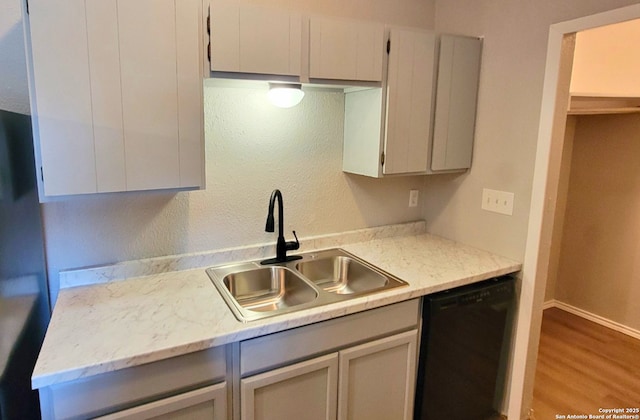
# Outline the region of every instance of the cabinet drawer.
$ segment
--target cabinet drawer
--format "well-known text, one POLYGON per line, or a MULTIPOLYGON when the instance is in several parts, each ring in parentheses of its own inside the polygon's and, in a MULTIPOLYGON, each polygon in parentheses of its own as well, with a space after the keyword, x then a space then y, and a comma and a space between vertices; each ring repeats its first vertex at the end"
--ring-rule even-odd
POLYGON ((97 418, 95 420, 133 420, 156 419, 171 420, 169 419, 210 420, 222 420, 226 418, 226 381, 222 383, 206 387, 149 403, 129 409, 97 418))
POLYGON ((226 376, 226 346, 220 346, 215 348, 156 362, 51 386, 40 390, 42 415, 44 419, 87 418, 123 409, 200 386, 224 381, 226 376))
POLYGON ((362 342, 415 328, 418 324, 419 310, 419 299, 399 303, 319 323, 240 342, 240 368, 241 376, 246 376, 313 356, 333 351, 362 342))

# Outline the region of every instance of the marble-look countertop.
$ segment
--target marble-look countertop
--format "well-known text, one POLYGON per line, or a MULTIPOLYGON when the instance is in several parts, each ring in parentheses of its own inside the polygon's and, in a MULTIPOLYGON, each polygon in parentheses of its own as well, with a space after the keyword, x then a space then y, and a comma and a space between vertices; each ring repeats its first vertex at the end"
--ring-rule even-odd
POLYGON ((429 234, 387 237, 340 245, 346 250, 408 282, 409 286, 320 307, 245 323, 236 319, 202 268, 161 273, 61 290, 32 378, 32 387, 38 388, 159 360, 337 317, 413 298, 520 270, 521 263, 429 234))

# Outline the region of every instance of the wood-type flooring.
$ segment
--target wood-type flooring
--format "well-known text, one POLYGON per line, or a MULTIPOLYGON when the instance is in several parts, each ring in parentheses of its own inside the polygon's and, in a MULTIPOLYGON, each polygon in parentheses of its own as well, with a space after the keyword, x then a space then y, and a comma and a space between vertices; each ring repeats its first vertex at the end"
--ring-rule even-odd
POLYGON ((557 308, 549 308, 544 311, 535 382, 532 420, 563 419, 571 419, 570 415, 586 415, 581 418, 607 418, 607 414, 616 414, 603 411, 609 409, 623 409, 622 414, 640 417, 640 362, 640 341, 631 337, 557 308))

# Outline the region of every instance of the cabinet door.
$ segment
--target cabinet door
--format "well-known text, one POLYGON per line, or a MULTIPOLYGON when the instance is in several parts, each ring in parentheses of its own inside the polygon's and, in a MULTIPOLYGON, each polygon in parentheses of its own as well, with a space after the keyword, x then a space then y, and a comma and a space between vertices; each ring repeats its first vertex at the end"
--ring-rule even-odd
POLYGON ((217 71, 299 76, 301 71, 302 19, 300 14, 283 9, 249 4, 241 4, 233 1, 217 0, 212 2, 210 22, 211 40, 211 71, 217 71))
POLYGON ((338 410, 338 420, 354 419, 382 420, 393 419, 411 419, 413 415, 414 387, 416 375, 416 353, 417 331, 413 330, 348 349, 340 352, 340 360, 338 410))
POLYGON ((96 192, 96 177, 90 77, 88 70, 89 60, 87 45, 87 30, 84 0, 30 0, 29 5, 29 17, 32 61, 31 103, 34 120, 34 136, 39 137, 39 151, 44 181, 44 190, 47 195, 76 194, 96 192))
POLYGON ((33 111, 43 175, 43 191, 45 196, 71 195, 87 193, 187 187, 201 187, 204 183, 201 29, 202 3, 198 0, 70 0, 31 0, 29 18, 31 46, 33 111))
POLYGON ((311 17, 310 22, 310 41, 309 74, 310 78, 369 81, 382 81, 384 28, 382 24, 375 23, 323 17, 311 17))
POLYGON ((435 34, 427 32, 391 28, 390 33, 390 47, 388 69, 386 128, 384 174, 423 173, 429 170, 428 151, 432 123, 432 109, 435 62, 435 34))
POLYGON ((201 146, 202 114, 202 81, 199 58, 200 44, 199 27, 201 3, 196 0, 118 0, 118 24, 124 137, 126 164, 127 190, 137 190, 171 188, 200 185, 203 159, 201 146))
POLYGON ((343 161, 343 171, 377 178, 383 175, 383 167, 384 135, 383 131, 385 114, 384 109, 384 90, 380 88, 373 88, 360 90, 345 92, 343 161))
POLYGON ((246 378, 241 380, 241 419, 246 420, 272 420, 291 419, 322 420, 335 419, 336 413, 337 380, 338 366, 338 353, 328 355, 309 360, 246 378))
POLYGON ((121 419, 132 420, 154 419, 157 420, 223 420, 227 419, 226 398, 227 400, 226 382, 219 384, 195 390, 129 409, 97 418, 100 420, 117 420, 121 419))
POLYGON ((442 35, 440 42, 440 56, 439 60, 434 123, 433 148, 432 154, 431 169, 435 171, 442 170, 452 170, 469 168, 471 164, 476 112, 482 42, 477 38, 448 35, 442 35))
POLYGON ((120 69, 121 65, 118 39, 119 35, 117 26, 118 14, 117 2, 113 1, 93 0, 85 0, 87 27, 87 49, 89 56, 88 68, 91 81, 91 95, 93 131, 93 141, 95 152, 96 192, 123 191, 127 189, 126 182, 125 149, 123 123, 122 92, 120 88, 122 82, 120 69))

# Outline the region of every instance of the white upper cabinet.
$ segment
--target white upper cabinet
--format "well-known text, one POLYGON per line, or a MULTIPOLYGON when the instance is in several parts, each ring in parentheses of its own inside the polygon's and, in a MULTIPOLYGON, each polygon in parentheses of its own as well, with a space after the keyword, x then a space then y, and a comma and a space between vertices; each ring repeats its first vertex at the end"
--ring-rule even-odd
POLYGON ((211 71, 301 76, 302 25, 302 18, 300 14, 289 10, 225 0, 216 0, 211 2, 210 21, 210 33, 211 71))
POLYGON ((381 82, 383 78, 384 46, 384 25, 379 23, 321 16, 307 16, 291 8, 253 4, 240 0, 210 0, 209 34, 210 68, 214 77, 253 79, 265 79, 255 75, 283 76, 282 80, 306 83, 312 81, 319 84, 324 81, 381 82))
POLYGON ((93 141, 93 125, 90 76, 88 71, 87 26, 84 0, 32 0, 29 5, 33 64, 36 91, 31 87, 31 103, 35 137, 40 136, 41 176, 46 176, 45 193, 50 195, 91 193, 97 191, 95 156, 95 145, 93 141))
POLYGON ((376 177, 394 174, 425 173, 428 169, 428 149, 432 118, 433 82, 436 38, 433 33, 417 30, 391 28, 389 33, 390 45, 388 60, 387 80, 383 88, 350 91, 345 94, 345 111, 343 171, 376 177))
POLYGON ((382 81, 383 56, 384 25, 377 23, 325 17, 311 17, 309 24, 309 78, 363 81, 382 81))
POLYGON ((393 29, 390 34, 391 46, 388 64, 386 130, 384 174, 395 174, 424 172, 428 170, 428 148, 432 119, 432 103, 436 37, 433 33, 410 30, 393 29))
POLYGON ((204 186, 203 114, 202 93, 202 3, 197 0, 30 0, 26 32, 30 70, 30 90, 37 158, 41 167, 40 191, 43 202, 47 197, 106 192, 175 188, 199 188, 204 186))
POLYGON ((440 42, 440 52, 434 122, 433 147, 431 166, 432 171, 438 171, 463 170, 471 167, 471 162, 475 125, 482 42, 479 38, 448 35, 442 35, 440 42))
POLYGON ((481 41, 477 38, 443 35, 438 56, 436 47, 438 39, 433 33, 416 29, 389 28, 390 47, 388 51, 387 68, 382 88, 351 90, 345 91, 345 109, 343 167, 345 172, 375 177, 390 175, 428 174, 463 170, 470 167, 474 133, 476 104, 481 48, 481 41))

